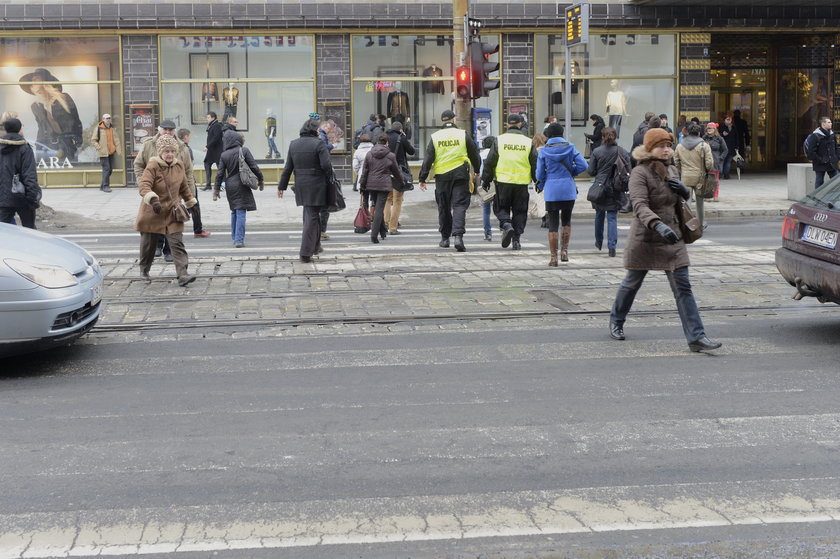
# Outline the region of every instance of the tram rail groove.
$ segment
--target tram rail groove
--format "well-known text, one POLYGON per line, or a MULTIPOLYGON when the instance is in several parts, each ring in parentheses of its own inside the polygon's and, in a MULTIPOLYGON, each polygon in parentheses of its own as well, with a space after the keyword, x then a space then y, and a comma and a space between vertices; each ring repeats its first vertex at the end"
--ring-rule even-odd
MULTIPOLYGON (((102 333, 133 332, 152 330, 235 328, 243 327, 308 326, 342 324, 389 324, 434 321, 464 321, 521 319, 557 316, 609 316, 610 310, 573 310, 551 309, 524 311, 503 311, 401 315, 333 316, 256 319, 205 319, 183 320, 148 321, 134 323, 106 324, 98 323, 92 331, 102 333)), ((776 312, 803 312, 803 305, 764 305, 762 306, 704 306, 699 309, 705 313, 730 313, 771 311, 776 312)), ((666 310, 634 310, 634 315, 653 316, 676 316, 676 309, 670 311, 666 310)))

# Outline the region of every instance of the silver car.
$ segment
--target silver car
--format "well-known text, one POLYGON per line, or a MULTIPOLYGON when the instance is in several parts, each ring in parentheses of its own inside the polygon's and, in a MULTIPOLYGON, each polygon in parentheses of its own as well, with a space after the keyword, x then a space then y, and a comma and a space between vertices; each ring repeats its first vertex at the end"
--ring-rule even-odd
POLYGON ((95 258, 76 244, 50 234, 26 228, 0 223, 0 358, 70 343, 93 328, 99 317, 102 306, 103 274, 95 258))

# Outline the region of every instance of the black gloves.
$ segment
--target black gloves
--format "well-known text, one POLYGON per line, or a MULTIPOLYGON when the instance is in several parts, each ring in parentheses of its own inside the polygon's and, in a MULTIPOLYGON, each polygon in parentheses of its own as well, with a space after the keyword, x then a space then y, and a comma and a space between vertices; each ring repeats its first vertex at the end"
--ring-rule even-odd
POLYGON ((544 188, 544 184, 538 182, 536 183, 535 184, 535 190, 537 193, 541 193, 542 192, 544 188))
POLYGON ((688 200, 690 196, 690 189, 685 185, 677 178, 669 178, 667 181, 668 185, 672 190, 678 194, 684 198, 682 199, 688 200))
POLYGON ((675 232, 667 225, 660 221, 657 221, 653 229, 669 244, 673 244, 678 243, 679 239, 675 232))
POLYGON ((160 214, 162 210, 162 208, 158 198, 156 197, 150 201, 150 204, 155 214, 160 214))
POLYGON ((485 182, 482 184, 482 188, 488 193, 491 187, 491 183, 489 182, 485 182))

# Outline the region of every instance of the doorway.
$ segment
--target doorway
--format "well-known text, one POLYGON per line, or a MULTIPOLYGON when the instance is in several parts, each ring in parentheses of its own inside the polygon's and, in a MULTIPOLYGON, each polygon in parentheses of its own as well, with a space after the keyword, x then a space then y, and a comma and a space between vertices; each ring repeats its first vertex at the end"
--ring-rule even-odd
POLYGON ((790 162, 806 161, 801 147, 805 139, 817 125, 820 116, 833 116, 834 53, 836 49, 833 34, 801 35, 797 34, 775 35, 772 44, 766 34, 712 34, 711 49, 711 112, 716 122, 721 122, 725 114, 740 110, 741 116, 748 123, 751 139, 748 160, 751 167, 761 169, 779 168, 790 162))

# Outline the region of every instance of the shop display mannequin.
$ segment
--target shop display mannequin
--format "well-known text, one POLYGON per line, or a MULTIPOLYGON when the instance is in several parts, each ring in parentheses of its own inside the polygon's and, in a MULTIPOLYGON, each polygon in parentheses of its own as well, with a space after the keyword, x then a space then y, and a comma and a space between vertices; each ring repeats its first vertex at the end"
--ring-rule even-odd
POLYGON ((399 114, 406 115, 410 115, 410 106, 408 93, 401 91, 402 82, 395 82, 395 90, 388 95, 387 102, 387 111, 388 117, 392 118, 399 114))
POLYGON ((237 107, 238 103, 239 91, 234 85, 234 83, 230 82, 228 87, 224 88, 223 93, 224 110, 223 121, 226 121, 229 116, 237 117, 237 107))
POLYGON ((281 155, 279 150, 276 145, 275 139, 277 131, 277 121, 272 109, 268 108, 266 112, 265 127, 265 134, 267 139, 268 149, 267 159, 271 159, 276 154, 276 159, 280 159, 281 155))
POLYGON ((616 135, 618 138, 620 131, 622 117, 628 115, 626 106, 627 100, 624 92, 618 89, 618 80, 614 79, 610 81, 611 91, 607 92, 606 103, 606 111, 609 116, 609 126, 616 130, 616 135))
MULTIPOLYGON (((424 93, 429 94, 445 94, 445 90, 443 81, 424 81, 422 87, 424 93)), ((443 77, 443 70, 435 64, 432 64, 423 70, 422 75, 424 77, 443 77)))

